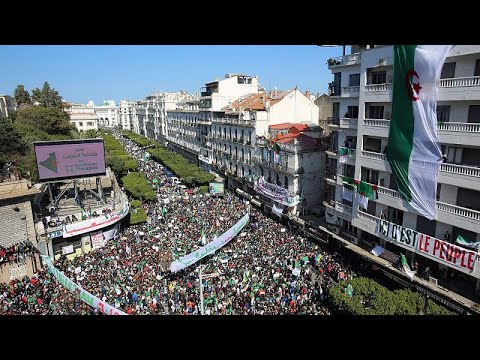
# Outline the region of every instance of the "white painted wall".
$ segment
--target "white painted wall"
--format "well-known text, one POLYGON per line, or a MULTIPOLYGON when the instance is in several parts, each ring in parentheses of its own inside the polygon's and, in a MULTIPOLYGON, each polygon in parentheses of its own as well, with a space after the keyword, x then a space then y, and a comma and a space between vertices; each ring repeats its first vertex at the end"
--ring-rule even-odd
POLYGON ((282 100, 270 107, 269 124, 270 125, 278 124, 287 122, 296 123, 312 123, 318 126, 319 120, 319 108, 308 98, 304 94, 297 90, 294 90, 284 96, 282 100))

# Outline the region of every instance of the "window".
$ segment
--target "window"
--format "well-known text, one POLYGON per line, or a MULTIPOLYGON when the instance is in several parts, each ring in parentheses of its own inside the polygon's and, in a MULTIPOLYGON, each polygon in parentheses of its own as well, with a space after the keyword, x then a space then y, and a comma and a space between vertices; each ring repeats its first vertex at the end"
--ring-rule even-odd
POLYGON ((384 71, 372 71, 371 74, 371 80, 370 84, 382 84, 386 83, 386 70, 382 70, 384 71))
POLYGON ((284 186, 287 190, 288 188, 288 176, 285 176, 284 182, 284 186))
POLYGON ((384 106, 369 106, 368 113, 369 117, 367 118, 372 119, 383 119, 384 113, 384 106))
POLYGON ((339 72, 334 74, 334 86, 333 93, 330 95, 336 96, 340 96, 341 94, 341 72, 339 72))
POLYGON ((361 172, 361 181, 377 185, 378 183, 379 172, 378 171, 362 167, 361 172))
POLYGON ((470 105, 469 108, 468 119, 468 123, 480 123, 480 105, 470 105))
POLYGON ((360 86, 360 74, 351 74, 349 78, 349 86, 360 86))
POLYGON ((441 74, 440 78, 443 79, 450 78, 454 78, 455 76, 455 74, 456 62, 453 62, 449 63, 444 63, 441 74))
POLYGON ((364 136, 364 141, 363 150, 368 151, 379 153, 381 153, 381 139, 372 138, 370 137, 364 136))
POLYGON ((83 122, 78 122, 78 125, 82 127, 83 127, 83 122))
POLYGON ((93 126, 93 122, 87 122, 87 126, 93 126))
POLYGON ((460 164, 462 164, 462 148, 453 147, 449 147, 448 150, 447 158, 449 163, 460 164))
POLYGON ((449 105, 443 105, 441 106, 437 106, 437 121, 440 122, 447 122, 449 121, 450 109, 451 106, 449 105))
POLYGON ((332 103, 333 107, 333 124, 339 124, 340 107, 340 103, 336 102, 334 102, 332 103))
POLYGON ((474 76, 480 76, 480 59, 477 59, 475 63, 474 74, 474 76))
POLYGON ((348 106, 346 116, 348 118, 358 118, 358 106, 348 106))

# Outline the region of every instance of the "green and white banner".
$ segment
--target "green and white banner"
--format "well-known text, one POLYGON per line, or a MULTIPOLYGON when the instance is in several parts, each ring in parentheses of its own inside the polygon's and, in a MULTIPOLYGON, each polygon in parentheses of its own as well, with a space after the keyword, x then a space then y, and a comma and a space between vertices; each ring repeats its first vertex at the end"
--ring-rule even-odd
POLYGON ((233 226, 224 233, 214 240, 204 246, 193 252, 178 259, 171 263, 170 267, 171 273, 177 272, 195 263, 199 260, 213 253, 217 250, 222 247, 226 244, 238 234, 249 221, 249 213, 248 213, 243 217, 233 226))
POLYGON ((50 257, 41 254, 43 263, 48 269, 51 274, 54 275, 58 282, 72 293, 76 290, 79 290, 80 294, 80 300, 81 300, 106 315, 128 315, 105 302, 101 301, 101 300, 85 290, 80 286, 64 275, 64 273, 55 268, 51 261, 50 257))
POLYGON ((405 256, 403 255, 405 254, 400 254, 401 258, 402 266, 407 275, 413 280, 414 277, 416 273, 416 271, 410 269, 410 268, 407 261, 405 256))
POLYGON ((458 235, 456 240, 455 243, 478 250, 480 246, 480 241, 474 242, 466 239, 459 235, 458 235))
POLYGON ((394 45, 394 69, 392 111, 386 157, 391 166, 393 175, 403 198, 420 214, 431 220, 436 219, 436 196, 438 171, 442 162, 442 155, 437 132, 437 117, 436 113, 437 85, 445 59, 453 46, 449 45, 394 45))

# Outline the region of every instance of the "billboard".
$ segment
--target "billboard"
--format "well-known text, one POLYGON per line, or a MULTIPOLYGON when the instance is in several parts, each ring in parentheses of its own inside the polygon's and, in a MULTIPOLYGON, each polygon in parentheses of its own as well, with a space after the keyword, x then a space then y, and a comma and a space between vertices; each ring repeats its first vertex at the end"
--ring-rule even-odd
POLYGON ((210 182, 209 185, 209 193, 212 195, 224 195, 224 183, 222 182, 210 182))
POLYGON ((34 148, 40 181, 59 180, 81 177, 105 175, 106 171, 105 164, 105 156, 103 139, 85 139, 81 140, 34 142, 34 148))

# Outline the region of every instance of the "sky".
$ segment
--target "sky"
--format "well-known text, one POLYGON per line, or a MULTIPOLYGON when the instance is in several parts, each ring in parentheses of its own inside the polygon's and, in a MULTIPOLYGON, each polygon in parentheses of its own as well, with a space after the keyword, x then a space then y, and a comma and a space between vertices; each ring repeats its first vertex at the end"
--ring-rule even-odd
POLYGON ((32 88, 41 88, 46 80, 67 102, 86 103, 91 100, 98 104, 102 104, 104 100, 114 100, 117 104, 121 99, 141 100, 153 92, 186 90, 190 93, 200 92, 205 83, 223 78, 226 73, 241 73, 258 77, 260 84, 268 90, 272 89, 285 90, 298 86, 299 91, 323 94, 327 92, 328 84, 333 78, 326 64, 328 58, 342 55, 342 47, 321 47, 313 45, 190 45, 37 45, 15 46, 0 45, 0 94, 12 95, 17 85, 22 84, 31 93, 32 88))

